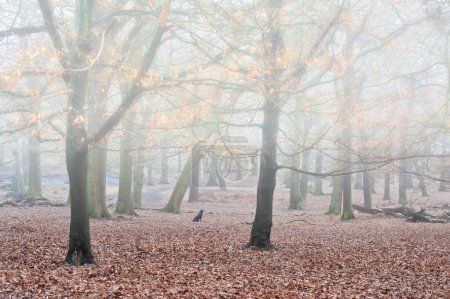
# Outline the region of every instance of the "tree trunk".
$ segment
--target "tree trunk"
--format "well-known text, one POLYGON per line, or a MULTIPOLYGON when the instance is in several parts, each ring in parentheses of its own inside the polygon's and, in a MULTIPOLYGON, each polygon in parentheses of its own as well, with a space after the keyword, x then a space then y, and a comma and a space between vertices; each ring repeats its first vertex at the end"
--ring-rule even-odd
POLYGON ((333 183, 332 195, 330 203, 329 208, 326 214, 336 215, 340 215, 341 213, 342 200, 343 196, 342 189, 343 184, 342 183, 342 176, 335 176, 333 177, 332 178, 332 185, 333 183))
POLYGON ((40 149, 40 145, 39 140, 34 137, 31 137, 29 143, 30 141, 29 148, 29 177, 28 196, 38 198, 42 197, 41 188, 41 166, 40 149))
MULTIPOLYGON (((191 175, 190 190, 189 195, 188 202, 197 202, 198 200, 199 189, 200 169, 201 158, 199 158, 199 159, 198 163, 193 163, 192 166, 191 175)), ((199 145, 195 145, 192 150, 192 156, 194 157, 201 157, 201 153, 199 145)))
POLYGON ((209 171, 209 175, 208 180, 206 186, 218 186, 217 167, 217 154, 213 152, 211 155, 211 161, 209 171))
POLYGON ((30 162, 29 159, 29 152, 30 152, 29 148, 28 139, 26 138, 21 138, 20 140, 22 153, 21 154, 21 158, 23 178, 24 185, 28 185, 29 183, 30 170, 29 169, 30 162))
POLYGON ((362 190, 363 188, 363 174, 360 172, 356 173, 355 174, 355 178, 354 189, 358 190, 362 190))
POLYGON ((383 200, 391 200, 390 193, 390 186, 391 176, 389 171, 386 171, 385 175, 384 176, 384 189, 383 200))
POLYGON ((254 176, 258 175, 259 167, 259 163, 258 165, 259 160, 259 156, 257 152, 253 157, 252 155, 252 168, 251 175, 254 176))
MULTIPOLYGON (((323 190, 322 177, 318 176, 316 176, 314 180, 314 194, 315 196, 319 196, 323 195, 323 190)), ((321 173, 323 168, 323 158, 321 152, 318 150, 316 150, 315 155, 315 172, 317 173, 321 173)))
POLYGON ((355 218, 353 213, 352 206, 352 197, 351 174, 344 174, 343 177, 343 208, 341 220, 348 220, 353 219, 355 218))
MULTIPOLYGON (((300 178, 300 186, 301 202, 305 204, 306 200, 308 189, 308 185, 309 175, 307 174, 301 173, 300 178)), ((307 150, 302 152, 302 169, 307 171, 309 168, 310 152, 311 151, 307 150)))
POLYGON ((277 140, 279 128, 280 105, 279 96, 279 82, 281 71, 278 66, 278 62, 283 46, 281 33, 279 27, 279 12, 280 1, 271 1, 267 11, 266 36, 268 37, 264 41, 267 61, 265 79, 265 97, 263 109, 264 114, 264 118, 262 126, 262 140, 260 164, 260 170, 257 188, 257 193, 256 212, 251 231, 250 241, 246 246, 252 246, 268 249, 273 247, 270 241, 272 222, 273 197, 276 184, 277 162, 277 140))
MULTIPOLYGON (((144 153, 142 149, 139 149, 134 159, 133 168, 133 205, 135 209, 140 209, 142 206, 142 191, 143 187, 144 167, 144 153)), ((137 148, 141 148, 142 144, 139 140, 137 143, 137 148)))
MULTIPOLYGON (((106 206, 106 195, 107 151, 107 139, 101 141, 93 148, 88 152, 88 173, 87 178, 88 202, 89 216, 93 218, 109 218, 110 214, 106 206)), ((88 85, 88 100, 87 107, 89 112, 87 116, 87 131, 90 136, 97 131, 101 124, 105 120, 106 106, 106 98, 109 87, 108 83, 101 84, 97 78, 102 74, 96 69, 94 69, 94 73, 90 76, 91 80, 88 85)))
POLYGON ((370 209, 372 208, 372 204, 371 181, 370 173, 367 170, 363 172, 363 186, 364 202, 364 206, 366 209, 370 209))
POLYGON ((149 165, 147 167, 147 186, 154 186, 153 178, 153 174, 152 167, 153 166, 149 165))
POLYGON ((161 171, 160 184, 169 184, 168 175, 168 165, 167 148, 162 146, 161 151, 162 158, 161 163, 161 171))
POLYGON ((402 171, 400 174, 399 172, 399 198, 398 202, 403 205, 407 202, 407 196, 405 179, 405 175, 402 171))
MULTIPOLYGON (((301 202, 300 181, 300 175, 298 171, 290 170, 291 174, 290 175, 291 182, 290 183, 290 194, 289 209, 293 209, 297 210, 301 209, 301 202)), ((292 163, 291 161, 292 167, 298 168, 299 164, 299 154, 297 154, 292 157, 292 163)))
POLYGON ((201 156, 197 155, 197 151, 192 151, 179 177, 171 194, 169 201, 166 205, 162 210, 162 211, 170 213, 179 213, 182 201, 189 186, 191 177, 191 173, 192 165, 198 164, 200 160, 201 156), (194 153, 197 156, 193 156, 194 153))
POLYGON ((118 199, 116 208, 116 212, 129 215, 135 215, 133 204, 132 195, 132 176, 133 160, 131 151, 132 149, 132 136, 133 126, 132 122, 133 120, 126 116, 123 121, 124 134, 121 139, 122 139, 121 149, 120 156, 120 165, 119 186, 118 199))
POLYGON ((22 159, 22 152, 21 148, 17 149, 18 148, 14 148, 13 152, 14 162, 14 167, 12 179, 12 191, 23 193, 25 192, 25 188, 23 176, 22 159))

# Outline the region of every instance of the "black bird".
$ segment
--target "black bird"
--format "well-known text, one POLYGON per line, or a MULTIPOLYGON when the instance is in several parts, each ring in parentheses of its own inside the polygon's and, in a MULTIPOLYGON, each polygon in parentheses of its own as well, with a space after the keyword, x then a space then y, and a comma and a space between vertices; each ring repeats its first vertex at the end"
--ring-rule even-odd
POLYGON ((197 222, 201 221, 203 215, 203 211, 205 210, 200 210, 196 216, 194 217, 193 222, 197 222))

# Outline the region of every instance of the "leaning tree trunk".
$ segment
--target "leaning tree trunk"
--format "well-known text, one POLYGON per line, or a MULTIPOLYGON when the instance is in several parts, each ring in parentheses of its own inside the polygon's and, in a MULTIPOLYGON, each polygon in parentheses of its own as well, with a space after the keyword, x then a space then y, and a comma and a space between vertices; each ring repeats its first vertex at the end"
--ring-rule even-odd
POLYGON ((363 187, 364 203, 364 207, 368 209, 370 209, 372 208, 372 204, 371 179, 370 174, 366 169, 363 173, 363 187))
POLYGON ((174 187, 170 197, 169 201, 166 206, 161 210, 168 213, 179 213, 182 201, 189 186, 191 177, 191 172, 192 166, 199 163, 201 158, 200 154, 197 155, 198 151, 192 151, 174 187), (196 156, 193 156, 194 153, 196 156))
POLYGON ((195 145, 192 150, 192 156, 195 157, 200 157, 198 163, 193 163, 192 166, 191 173, 190 190, 189 195, 188 202, 198 202, 199 190, 200 169, 201 157, 201 152, 200 147, 199 145, 195 145))
POLYGON ((326 214, 335 215, 340 215, 341 213, 342 199, 343 198, 342 191, 342 176, 336 176, 332 177, 332 183, 333 187, 332 191, 332 195, 330 203, 329 208, 326 214))
POLYGON ((132 176, 133 160, 131 151, 132 149, 132 142, 133 120, 129 117, 125 117, 123 121, 124 135, 122 136, 120 158, 120 165, 119 186, 118 199, 116 208, 116 212, 118 213, 130 215, 135 215, 133 204, 132 195, 132 176))
MULTIPOLYGON (((300 181, 300 176, 299 172, 294 170, 290 170, 291 174, 290 175, 290 192, 289 209, 292 209, 297 210, 301 209, 301 202, 300 181)), ((299 165, 299 154, 295 154, 292 158, 292 165, 290 166, 297 168, 299 165)))
POLYGON ((32 136, 29 141, 29 177, 28 196, 38 198, 42 197, 41 186, 41 168, 40 147, 40 143, 38 139, 32 136))
MULTIPOLYGON (((314 194, 315 196, 319 196, 323 195, 323 190, 322 177, 318 176, 316 176, 314 180, 314 194)), ((318 150, 316 150, 315 155, 315 171, 316 173, 320 173, 322 172, 323 164, 323 158, 321 152, 318 150)))

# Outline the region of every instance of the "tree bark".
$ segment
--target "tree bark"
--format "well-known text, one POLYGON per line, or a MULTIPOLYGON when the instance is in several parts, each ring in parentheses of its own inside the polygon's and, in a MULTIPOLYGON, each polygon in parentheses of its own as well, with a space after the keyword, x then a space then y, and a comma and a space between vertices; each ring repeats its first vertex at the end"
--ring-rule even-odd
POLYGON ((200 157, 197 163, 193 163, 192 166, 191 173, 190 190, 189 195, 188 202, 198 202, 199 190, 200 169, 201 157, 201 153, 199 145, 195 145, 192 150, 192 156, 195 157, 200 157))
POLYGON ((170 213, 179 213, 182 201, 189 186, 191 177, 191 173, 192 165, 198 164, 200 160, 200 155, 193 156, 194 152, 196 155, 197 151, 192 151, 179 177, 171 194, 169 201, 166 205, 162 210, 162 211, 170 213))
MULTIPOLYGON (((314 194, 315 196, 319 196, 323 195, 323 190, 322 177, 318 176, 316 176, 314 180, 314 194)), ((318 150, 316 150, 315 155, 315 172, 317 173, 321 173, 323 168, 323 158, 321 152, 318 150)))
POLYGON ((132 177, 133 159, 131 149, 132 151, 132 142, 133 120, 129 117, 125 117, 123 121, 123 125, 124 133, 121 139, 120 165, 119 186, 118 199, 116 208, 116 212, 118 213, 130 215, 135 215, 133 204, 132 195, 132 177))
MULTIPOLYGON (((291 182, 290 183, 290 194, 289 209, 300 210, 301 208, 301 202, 300 181, 300 176, 299 172, 294 170, 290 170, 291 174, 290 175, 291 182)), ((292 157, 292 163, 291 161, 292 167, 298 168, 299 164, 299 154, 297 154, 292 157)))
POLYGON ((38 198, 42 197, 41 186, 41 168, 40 147, 40 143, 38 139, 34 137, 31 137, 29 142, 29 177, 28 196, 38 198))
MULTIPOLYGON (((308 187, 309 175, 307 174, 301 173, 300 178, 300 186, 301 202, 304 203, 306 202, 308 187)), ((302 152, 302 169, 305 170, 309 170, 310 158, 310 152, 311 151, 307 150, 302 152)))
POLYGON ((208 180, 206 186, 218 186, 217 167, 217 155, 214 151, 211 155, 211 161, 210 165, 209 172, 208 180))
POLYGON ((384 189, 383 200, 391 200, 390 193, 390 188, 391 176, 389 171, 386 171, 385 175, 384 176, 384 189))
POLYGON ((372 198, 371 185, 372 187, 370 174, 367 170, 363 172, 363 185, 364 203, 364 207, 367 209, 371 209, 372 207, 372 198))
MULTIPOLYGON (((142 206, 142 191, 143 187, 144 167, 144 153, 142 149, 139 149, 137 153, 134 158, 133 167, 133 205, 135 209, 140 209, 142 206)), ((137 143, 137 148, 142 147, 142 143, 139 141, 135 143, 137 143)))
POLYGON ((342 189, 343 184, 342 183, 342 176, 335 176, 333 177, 332 178, 332 185, 333 183, 332 195, 330 203, 329 208, 326 214, 335 215, 340 215, 341 213, 342 200, 343 196, 342 189))

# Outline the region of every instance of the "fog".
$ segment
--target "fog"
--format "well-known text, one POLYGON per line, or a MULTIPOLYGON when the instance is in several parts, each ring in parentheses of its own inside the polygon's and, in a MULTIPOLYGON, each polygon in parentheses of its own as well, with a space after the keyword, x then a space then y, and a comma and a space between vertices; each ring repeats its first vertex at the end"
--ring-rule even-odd
POLYGON ((93 263, 89 226, 90 218, 115 218, 119 215, 139 215, 141 209, 156 209, 175 214, 204 210, 206 217, 234 208, 253 218, 248 247, 273 248, 271 240, 272 217, 279 212, 305 210, 303 216, 329 213, 344 221, 356 218, 354 213, 389 214, 384 208, 405 208, 395 212, 405 218, 424 212, 423 222, 448 222, 448 197, 445 192, 450 190, 450 5, 447 0, 349 0, 298 1, 292 0, 240 1, 186 0, 128 1, 0 0, 0 179, 3 191, 0 206, 34 204, 39 200, 50 205, 63 205, 70 213, 69 249, 65 261, 76 265, 93 263), (432 206, 443 207, 447 216, 443 218, 425 210, 432 206), (207 202, 226 197, 226 204, 209 207, 207 202), (324 200, 323 205, 310 211, 308 203, 324 200), (234 202, 229 195, 239 198, 250 197, 250 202, 234 202), (281 205, 277 198, 287 199, 281 205))

